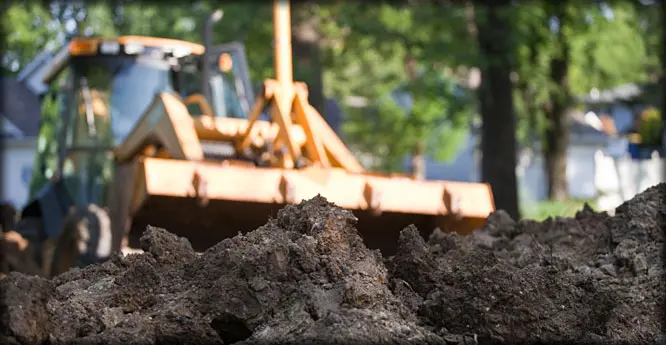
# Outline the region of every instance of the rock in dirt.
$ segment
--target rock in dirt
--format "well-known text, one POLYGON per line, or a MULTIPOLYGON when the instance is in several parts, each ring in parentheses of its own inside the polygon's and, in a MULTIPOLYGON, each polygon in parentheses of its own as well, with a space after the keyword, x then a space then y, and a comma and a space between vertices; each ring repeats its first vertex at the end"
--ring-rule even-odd
POLYGON ((340 209, 319 197, 282 209, 275 218, 256 230, 221 242, 198 256, 187 241, 161 229, 149 227, 141 240, 143 254, 118 255, 104 263, 69 271, 50 280, 14 273, 0 281, 2 317, 0 327, 0 342, 12 344, 106 344, 110 343, 147 344, 197 343, 202 344, 498 344, 562 342, 581 342, 653 344, 664 334, 665 272, 665 184, 650 189, 620 207, 614 217, 584 209, 573 219, 559 218, 543 222, 515 221, 499 210, 490 217, 485 228, 468 236, 436 233, 426 242, 414 226, 401 232, 399 249, 395 257, 383 259, 378 251, 368 250, 354 228, 356 219, 351 212, 340 209))

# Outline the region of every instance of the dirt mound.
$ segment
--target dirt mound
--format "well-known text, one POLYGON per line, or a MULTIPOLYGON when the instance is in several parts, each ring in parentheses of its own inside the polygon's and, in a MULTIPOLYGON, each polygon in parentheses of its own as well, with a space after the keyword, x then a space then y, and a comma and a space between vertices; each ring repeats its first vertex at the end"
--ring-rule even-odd
POLYGON ((665 184, 650 189, 618 208, 614 217, 584 209, 573 218, 550 219, 542 223, 531 221, 515 222, 501 211, 491 215, 485 228, 467 237, 450 234, 434 233, 426 244, 413 227, 402 231, 398 255, 388 263, 395 290, 420 318, 422 324, 434 326, 437 333, 474 334, 480 343, 551 342, 555 341, 604 342, 625 342, 635 344, 653 343, 665 330, 663 314, 665 302, 665 184))
POLYGON ((585 210, 574 219, 556 219, 541 223, 511 220, 500 212, 493 214, 485 228, 465 238, 452 234, 436 234, 426 242, 412 226, 402 232, 399 253, 385 262, 378 252, 367 249, 354 228, 356 217, 318 197, 280 211, 277 217, 253 232, 225 240, 197 256, 188 242, 161 229, 149 228, 140 241, 145 254, 118 256, 102 264, 71 270, 51 280, 14 273, 0 282, 3 294, 0 342, 9 344, 62 343, 101 344, 113 343, 150 344, 193 343, 210 344, 473 344, 562 341, 652 343, 665 331, 662 313, 664 302, 665 184, 651 189, 620 207, 615 218, 585 210))
POLYGON ((182 343, 196 339, 204 343, 233 343, 241 341, 246 344, 287 343, 356 343, 365 341, 378 344, 443 343, 440 338, 415 324, 413 316, 392 294, 387 284, 387 273, 379 253, 367 249, 353 227, 355 220, 353 215, 317 197, 300 205, 286 207, 268 224, 250 233, 225 240, 198 256, 187 241, 158 228, 148 229, 141 242, 145 254, 117 257, 103 264, 69 271, 50 281, 14 274, 0 283, 6 292, 4 303, 9 309, 10 318, 3 321, 6 340, 22 343, 48 340, 53 344, 77 342, 89 344, 126 342, 139 343, 182 343), (44 320, 36 324, 32 321, 38 315, 44 320))

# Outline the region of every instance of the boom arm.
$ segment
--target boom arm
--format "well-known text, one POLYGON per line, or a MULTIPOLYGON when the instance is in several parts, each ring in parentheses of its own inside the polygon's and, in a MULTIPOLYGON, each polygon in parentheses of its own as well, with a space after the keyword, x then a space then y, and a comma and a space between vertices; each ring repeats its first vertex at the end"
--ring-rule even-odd
POLYGON ((280 125, 279 134, 274 146, 286 146, 287 152, 281 163, 282 168, 291 168, 302 165, 313 165, 325 168, 342 168, 350 172, 363 172, 362 166, 328 125, 314 107, 307 102, 308 94, 307 86, 303 83, 297 83, 293 81, 292 67, 290 7, 288 0, 274 0, 274 21, 275 59, 276 79, 269 79, 264 82, 263 94, 258 96, 249 118, 249 124, 244 134, 237 143, 238 154, 244 152, 250 145, 252 129, 265 106, 269 105, 272 120, 280 125), (289 130, 293 123, 302 126, 306 136, 305 155, 296 143, 289 130))

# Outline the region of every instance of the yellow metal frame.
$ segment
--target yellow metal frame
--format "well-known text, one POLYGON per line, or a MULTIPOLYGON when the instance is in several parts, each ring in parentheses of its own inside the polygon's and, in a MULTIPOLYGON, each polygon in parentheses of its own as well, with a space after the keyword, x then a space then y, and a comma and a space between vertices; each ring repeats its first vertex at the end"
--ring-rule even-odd
POLYGON ((74 56, 81 55, 97 55, 99 44, 103 42, 116 42, 120 44, 136 43, 148 47, 182 47, 189 48, 194 55, 203 55, 205 51, 205 47, 195 43, 174 39, 140 36, 122 36, 118 37, 97 37, 89 38, 77 37, 72 39, 69 44, 70 50, 70 54, 74 56))
MULTIPOLYGON (((147 194, 184 196, 195 180, 207 180, 208 196, 213 199, 276 203, 294 203, 321 193, 342 207, 385 212, 413 213, 428 215, 460 215, 482 219, 495 209, 489 184, 436 181, 417 181, 410 177, 366 173, 361 165, 322 117, 307 101, 308 93, 306 84, 292 81, 291 40, 289 6, 287 0, 275 0, 274 5, 276 79, 265 80, 263 94, 257 98, 249 119, 216 118, 212 116, 191 117, 183 102, 177 97, 168 93, 160 94, 129 136, 116 151, 117 161, 127 162, 151 145, 160 146, 167 160, 159 160, 155 154, 144 161, 147 194), (286 147, 286 155, 277 160, 274 156, 269 168, 249 167, 238 162, 205 162, 199 139, 233 143, 238 153, 263 147, 269 141, 275 148, 286 147), (265 106, 270 106, 271 122, 258 120, 265 106), (200 176, 190 178, 195 167, 203 172, 200 176), (295 162, 305 159, 305 164, 295 170, 295 162), (162 182, 152 182, 155 178, 162 182)), ((186 102, 198 102, 209 116, 212 111, 206 99, 198 95, 189 97, 186 102)))
POLYGON ((400 178, 385 176, 375 176, 368 174, 351 174, 341 169, 332 168, 326 169, 314 167, 302 169, 260 168, 240 165, 224 162, 194 162, 185 160, 152 158, 144 157, 141 164, 141 176, 145 183, 146 196, 194 197, 192 181, 198 176, 207 182, 206 195, 212 199, 283 204, 294 204, 322 193, 330 201, 342 207, 353 210, 373 210, 379 212, 412 213, 436 216, 464 215, 467 217, 486 218, 493 207, 493 201, 489 198, 490 190, 488 185, 457 182, 435 181, 419 181, 409 178, 400 178))
POLYGON ((263 95, 258 96, 252 111, 249 117, 247 129, 236 145, 239 154, 248 148, 252 139, 252 131, 266 105, 270 106, 270 113, 272 120, 279 125, 279 132, 274 145, 279 147, 285 145, 288 154, 281 160, 280 167, 285 168, 294 168, 297 161, 307 158, 307 165, 316 166, 324 168, 342 168, 349 172, 364 172, 362 166, 323 119, 321 115, 308 102, 308 93, 307 86, 303 83, 293 81, 292 67, 290 8, 289 2, 284 0, 274 0, 274 23, 275 59, 276 79, 269 79, 264 82, 264 91, 263 95), (303 130, 306 136, 305 153, 300 148, 289 130, 294 125, 299 125, 303 130))
MULTIPOLYGON (((429 220, 423 227, 437 226, 444 230, 467 233, 483 225, 487 217, 495 208, 490 186, 485 183, 466 183, 443 181, 418 181, 409 176, 365 172, 362 166, 323 118, 308 102, 308 91, 305 83, 293 82, 289 4, 286 0, 274 0, 275 52, 276 78, 265 80, 263 93, 257 97, 248 119, 215 118, 207 99, 198 95, 183 100, 171 93, 162 93, 157 97, 125 141, 116 150, 118 178, 113 183, 123 183, 110 198, 110 210, 115 233, 142 232, 141 225, 126 225, 125 219, 145 219, 150 212, 156 213, 179 202, 187 206, 193 198, 199 201, 199 207, 213 202, 227 204, 214 213, 232 212, 231 218, 238 216, 227 208, 237 202, 241 213, 246 206, 295 204, 320 194, 338 206, 372 215, 386 214, 392 222, 397 215, 406 219, 420 218, 429 220), (201 140, 232 143, 239 157, 249 150, 259 152, 269 144, 275 151, 264 153, 270 167, 258 167, 252 163, 231 159, 222 162, 205 160, 201 140), (205 116, 191 117, 185 103, 199 103, 205 116), (267 106, 272 121, 263 121, 258 118, 267 106)), ((370 228, 372 241, 391 242, 396 232, 373 234, 374 228, 370 228)), ((167 215, 157 214, 158 220, 167 215)))

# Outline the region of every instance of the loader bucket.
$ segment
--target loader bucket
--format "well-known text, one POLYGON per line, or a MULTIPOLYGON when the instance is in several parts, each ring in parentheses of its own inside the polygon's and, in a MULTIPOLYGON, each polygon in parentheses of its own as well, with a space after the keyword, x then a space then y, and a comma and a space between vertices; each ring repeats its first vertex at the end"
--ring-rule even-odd
POLYGON ((357 227, 368 248, 379 249, 385 255, 392 255, 396 250, 399 232, 412 223, 427 237, 435 228, 467 234, 483 225, 487 216, 494 208, 489 185, 438 181, 416 181, 411 179, 368 174, 349 173, 341 169, 295 169, 261 168, 221 162, 197 162, 157 158, 144 158, 140 164, 139 182, 142 195, 135 203, 129 241, 131 247, 138 246, 138 240, 147 225, 162 227, 180 236, 188 238, 196 251, 203 251, 226 238, 250 231, 266 223, 269 217, 275 217, 278 211, 286 205, 295 204, 320 194, 338 206, 351 210, 358 219, 357 227))

